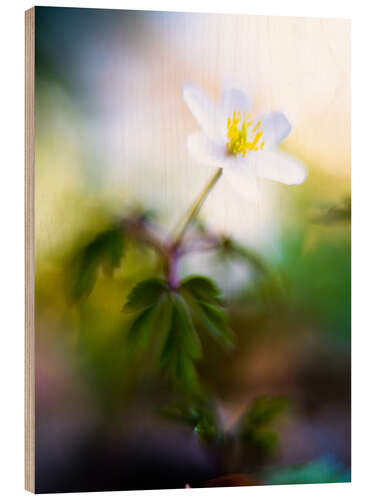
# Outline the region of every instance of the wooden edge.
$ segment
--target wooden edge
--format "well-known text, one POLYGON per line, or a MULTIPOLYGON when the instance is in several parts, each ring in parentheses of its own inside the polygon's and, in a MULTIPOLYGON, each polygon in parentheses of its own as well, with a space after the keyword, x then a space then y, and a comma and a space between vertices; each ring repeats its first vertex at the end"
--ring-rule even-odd
POLYGON ((31 492, 35 492, 35 334, 34 311, 34 164, 35 158, 34 139, 35 135, 34 126, 35 67, 35 7, 25 11, 25 410, 25 489, 31 492))

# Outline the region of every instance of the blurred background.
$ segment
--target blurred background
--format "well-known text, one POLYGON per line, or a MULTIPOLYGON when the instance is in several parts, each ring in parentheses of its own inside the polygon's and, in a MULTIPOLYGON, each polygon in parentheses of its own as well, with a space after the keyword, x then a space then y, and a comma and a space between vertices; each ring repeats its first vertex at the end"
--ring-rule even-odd
POLYGON ((273 484, 350 481, 350 24, 342 20, 36 7, 36 148, 35 157, 36 375, 36 490, 42 492, 194 487, 228 484, 273 484), (260 202, 240 198, 220 179, 200 213, 200 225, 223 240, 221 250, 186 256, 181 263, 181 275, 202 274, 213 278, 224 292, 230 325, 237 340, 230 353, 203 336, 204 356, 197 368, 206 389, 206 402, 226 438, 220 448, 186 420, 167 417, 158 410, 176 403, 167 385, 151 370, 148 356, 133 350, 127 335, 129 320, 120 312, 130 290, 140 280, 159 275, 158 258, 154 251, 128 236, 115 240, 113 265, 98 264, 93 256, 99 236, 123 218, 136 215, 168 232, 173 228, 213 173, 210 168, 192 162, 186 152, 186 137, 198 127, 182 99, 181 86, 185 80, 197 83, 217 99, 223 86, 238 86, 251 95, 254 111, 284 111, 293 128, 281 148, 305 162, 309 177, 301 186, 286 186, 262 180, 260 202), (272 417, 261 422, 262 432, 254 427, 254 412, 264 396, 288 402, 268 411, 272 417), (236 429, 251 418, 251 446, 245 448, 236 429), (72 280, 79 284, 72 295, 72 280))

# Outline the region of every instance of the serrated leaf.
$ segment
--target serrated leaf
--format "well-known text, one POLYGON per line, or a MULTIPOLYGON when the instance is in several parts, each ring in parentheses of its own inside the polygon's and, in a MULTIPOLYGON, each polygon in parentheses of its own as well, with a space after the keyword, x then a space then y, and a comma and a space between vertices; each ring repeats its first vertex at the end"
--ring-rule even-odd
POLYGON ((187 295, 187 299, 198 311, 204 323, 212 335, 229 346, 233 344, 233 335, 229 327, 228 318, 227 314, 220 306, 222 294, 217 285, 211 280, 203 276, 193 276, 185 279, 181 284, 179 290, 182 294, 187 295))
POLYGON ((159 305, 158 322, 157 327, 158 333, 162 338, 164 343, 169 333, 171 328, 173 309, 173 300, 170 293, 168 292, 160 296, 159 305))
POLYGON ((182 387, 190 390, 196 393, 199 389, 199 384, 198 377, 194 362, 192 359, 180 352, 179 352, 177 356, 176 362, 175 373, 176 379, 182 387))
POLYGON ((127 301, 123 307, 122 311, 126 313, 133 313, 147 308, 156 303, 162 294, 167 290, 167 286, 164 280, 156 278, 151 278, 138 283, 135 285, 128 296, 127 301))
POLYGON ((197 358, 201 356, 201 348, 200 343, 190 318, 189 314, 186 310, 186 307, 182 301, 178 296, 174 296, 172 300, 172 305, 170 327, 166 337, 164 348, 161 357, 161 363, 164 365, 171 361, 174 357, 174 363, 178 363, 178 358, 181 352, 183 356, 197 358))
POLYGON ((200 342, 192 322, 188 308, 183 298, 176 293, 172 293, 170 297, 172 307, 170 325, 162 351, 160 360, 162 368, 165 370, 176 384, 196 393, 199 388, 199 384, 194 361, 200 358, 202 353, 200 342))
POLYGON ((220 302, 222 299, 222 293, 221 291, 214 281, 204 276, 190 276, 181 282, 181 284, 179 288, 181 292, 188 291, 192 295, 199 301, 214 302, 220 302))
POLYGON ((161 368, 165 368, 174 364, 174 359, 176 355, 176 352, 178 348, 176 338, 172 333, 173 327, 171 326, 169 331, 167 334, 165 342, 161 353, 160 360, 161 368))
POLYGON ((145 356, 147 351, 147 364, 149 372, 155 368, 160 370, 160 365, 159 361, 160 355, 160 347, 164 344, 166 335, 170 328, 171 309, 170 304, 169 293, 163 292, 156 301, 147 308, 138 310, 133 314, 134 318, 127 332, 127 337, 130 348, 135 348, 134 355, 135 362, 138 363, 142 359, 137 355, 145 356))
POLYGON ((99 233, 92 241, 78 251, 71 261, 69 266, 67 282, 68 286, 68 293, 71 299, 75 301, 79 300, 90 295, 94 287, 98 274, 99 266, 103 265, 110 271, 119 266, 122 258, 124 247, 124 236, 121 228, 116 227, 99 233))
POLYGON ((180 345, 180 349, 192 358, 195 359, 200 359, 202 352, 200 341, 194 326, 187 306, 184 300, 179 295, 175 294, 173 298, 174 304, 172 329, 173 327, 175 329, 175 333, 178 337, 180 345))
POLYGON ((78 257, 75 262, 71 266, 70 281, 68 285, 70 298, 76 301, 84 297, 89 296, 93 289, 97 278, 99 263, 99 259, 85 254, 78 257))
POLYGON ((123 231, 119 228, 115 228, 102 234, 99 241, 102 247, 101 254, 107 269, 111 272, 120 266, 121 261, 124 251, 124 236, 123 231))
POLYGON ((186 353, 182 352, 179 340, 174 337, 172 333, 171 333, 168 338, 162 354, 161 361, 162 366, 173 382, 178 387, 191 392, 198 392, 199 388, 199 383, 193 359, 189 357, 186 353))
POLYGON ((146 335, 149 336, 150 330, 150 326, 152 318, 155 313, 155 305, 144 310, 136 317, 131 326, 129 330, 129 337, 134 340, 138 340, 146 335))
POLYGON ((228 317, 225 311, 217 306, 203 302, 199 303, 201 309, 204 320, 211 333, 217 338, 218 338, 228 345, 233 345, 233 334, 229 328, 228 317))

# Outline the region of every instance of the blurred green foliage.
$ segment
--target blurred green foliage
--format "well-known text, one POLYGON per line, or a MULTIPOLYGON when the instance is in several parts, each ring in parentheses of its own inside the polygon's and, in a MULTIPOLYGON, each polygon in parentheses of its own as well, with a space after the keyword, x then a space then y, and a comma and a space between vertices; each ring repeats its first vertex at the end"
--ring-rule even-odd
POLYGON ((246 413, 239 421, 229 428, 225 428, 218 415, 217 409, 209 397, 197 400, 192 403, 183 403, 166 408, 160 412, 164 416, 182 422, 193 430, 205 444, 215 444, 222 448, 223 453, 230 454, 238 441, 246 451, 247 456, 255 456, 260 460, 274 451, 278 443, 278 435, 276 431, 271 429, 272 424, 289 408, 289 399, 282 397, 260 397, 255 399, 246 413))
POLYGON ((351 197, 346 197, 341 203, 328 206, 328 208, 321 209, 319 213, 312 218, 312 222, 318 224, 331 225, 340 223, 347 224, 351 222, 351 197))
POLYGON ((323 326, 332 338, 344 344, 350 339, 351 325, 351 245, 346 233, 338 234, 335 238, 323 237, 317 239, 310 248, 306 248, 306 237, 303 231, 285 234, 281 246, 281 265, 288 280, 291 293, 290 298, 290 305, 301 312, 309 315, 313 321, 323 326))
POLYGON ((193 405, 183 406, 172 406, 161 410, 160 412, 162 416, 173 420, 182 422, 194 431, 205 444, 211 444, 220 439, 222 435, 214 408, 209 404, 209 400, 193 405))
POLYGON ((74 255, 71 261, 70 271, 67 275, 67 288, 68 294, 72 301, 76 301, 88 296, 92 291, 98 275, 98 271, 100 266, 107 272, 111 274, 113 270, 119 267, 124 253, 124 231, 122 227, 118 226, 101 232, 94 237, 94 239, 87 244, 74 255))
POLYGON ((286 308, 289 299, 288 290, 288 282, 282 268, 268 261, 256 251, 246 246, 240 244, 232 238, 224 237, 218 250, 218 257, 220 262, 232 261, 237 260, 245 262, 253 274, 252 278, 246 286, 241 290, 237 294, 236 300, 240 302, 244 299, 251 304, 253 309, 262 314, 275 314, 286 308))
POLYGON ((287 467, 268 473, 265 480, 265 484, 274 485, 301 484, 326 483, 349 482, 351 481, 351 475, 350 470, 346 469, 340 464, 332 458, 321 458, 302 465, 287 467))
POLYGON ((250 409, 242 420, 240 428, 240 438, 243 443, 253 451, 257 452, 263 455, 268 455, 273 452, 278 443, 278 433, 269 427, 276 419, 288 409, 290 404, 288 399, 284 397, 260 397, 254 401, 250 409))

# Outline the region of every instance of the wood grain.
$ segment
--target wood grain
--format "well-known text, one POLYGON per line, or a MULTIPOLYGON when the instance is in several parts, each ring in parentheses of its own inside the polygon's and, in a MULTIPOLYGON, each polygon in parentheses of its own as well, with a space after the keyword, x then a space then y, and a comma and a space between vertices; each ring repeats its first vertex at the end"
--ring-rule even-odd
POLYGON ((25 11, 25 489, 35 493, 35 339, 34 306, 34 163, 35 159, 34 138, 34 102, 35 80, 35 8, 25 11))

